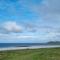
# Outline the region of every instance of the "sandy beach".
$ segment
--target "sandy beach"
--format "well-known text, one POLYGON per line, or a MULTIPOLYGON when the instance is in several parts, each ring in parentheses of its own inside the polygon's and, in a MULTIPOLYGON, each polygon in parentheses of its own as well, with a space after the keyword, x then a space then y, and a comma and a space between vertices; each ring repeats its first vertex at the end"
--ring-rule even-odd
POLYGON ((33 49, 44 48, 55 48, 60 47, 60 45, 45 45, 47 46, 41 45, 43 46, 36 46, 24 47, 12 47, 0 48, 0 51, 11 50, 16 50, 27 49, 33 49))

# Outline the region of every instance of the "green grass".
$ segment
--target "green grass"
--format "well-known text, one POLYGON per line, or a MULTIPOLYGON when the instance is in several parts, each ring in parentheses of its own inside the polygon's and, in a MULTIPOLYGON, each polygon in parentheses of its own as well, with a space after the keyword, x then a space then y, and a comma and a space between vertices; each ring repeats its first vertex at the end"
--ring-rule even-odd
POLYGON ((60 60, 60 48, 44 48, 40 49, 29 49, 31 50, 27 49, 25 50, 21 50, 9 51, 4 51, 0 52, 0 60, 60 60))

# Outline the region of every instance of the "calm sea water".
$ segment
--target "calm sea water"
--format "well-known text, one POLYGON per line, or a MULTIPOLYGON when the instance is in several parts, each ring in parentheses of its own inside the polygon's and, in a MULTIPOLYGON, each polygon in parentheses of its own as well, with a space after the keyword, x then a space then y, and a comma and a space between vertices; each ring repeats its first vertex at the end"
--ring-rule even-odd
POLYGON ((24 47, 33 46, 37 45, 36 46, 41 44, 37 43, 0 43, 0 48, 5 47, 24 47))
POLYGON ((40 48, 45 47, 51 47, 60 46, 60 45, 42 45, 39 43, 0 43, 0 48, 4 48, 11 47, 33 47, 31 48, 36 47, 34 48, 38 47, 42 47, 40 48))

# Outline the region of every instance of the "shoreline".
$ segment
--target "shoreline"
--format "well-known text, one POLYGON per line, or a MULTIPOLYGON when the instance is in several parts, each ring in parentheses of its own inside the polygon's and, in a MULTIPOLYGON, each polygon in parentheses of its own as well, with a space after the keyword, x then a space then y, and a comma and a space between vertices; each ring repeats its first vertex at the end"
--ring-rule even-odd
POLYGON ((49 45, 45 46, 44 45, 40 46, 35 46, 23 47, 10 47, 0 48, 0 51, 4 51, 13 50, 17 50, 28 49, 34 49, 45 48, 60 48, 60 45, 49 45))

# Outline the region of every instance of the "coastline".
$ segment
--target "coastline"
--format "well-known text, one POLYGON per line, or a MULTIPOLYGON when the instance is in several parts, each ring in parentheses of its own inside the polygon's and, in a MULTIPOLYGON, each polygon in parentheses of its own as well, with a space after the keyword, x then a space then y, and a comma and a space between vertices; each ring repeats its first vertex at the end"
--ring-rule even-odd
POLYGON ((44 45, 46 46, 43 45, 41 46, 35 46, 23 47, 10 47, 0 48, 0 51, 4 51, 11 50, 17 50, 28 49, 34 49, 45 48, 60 48, 60 45, 44 45))

